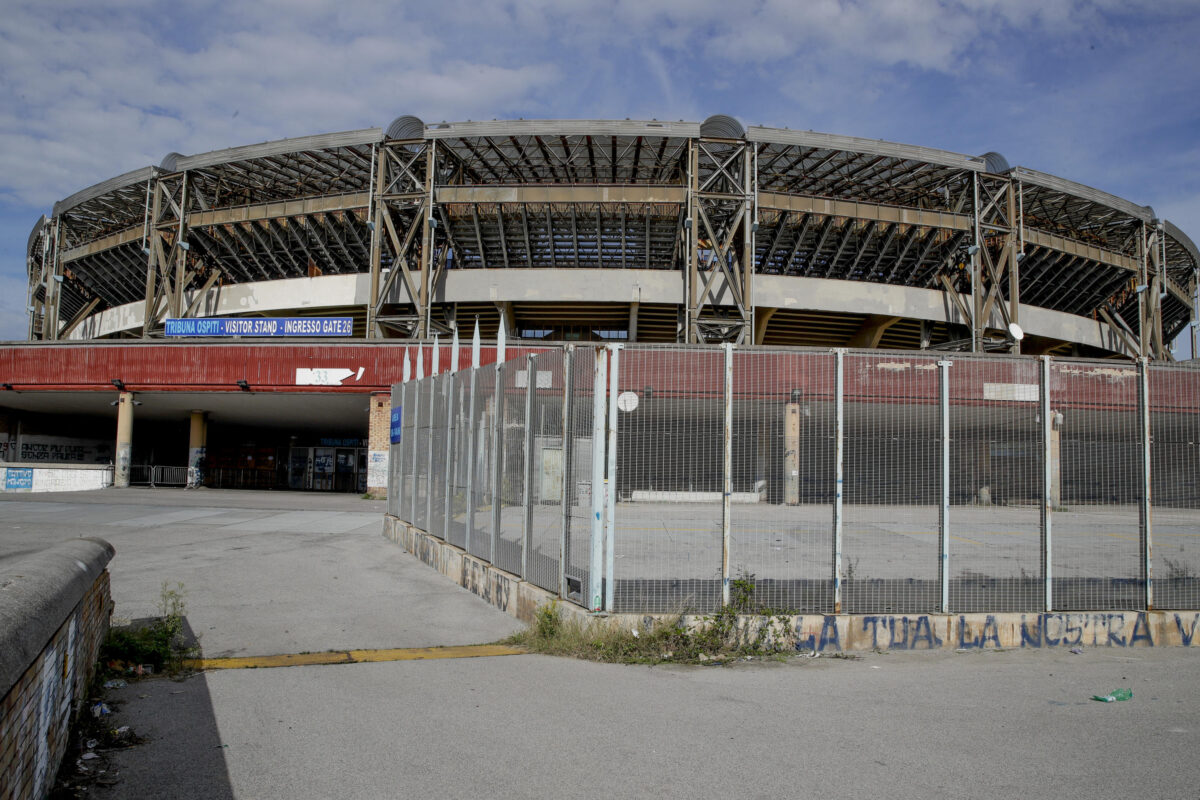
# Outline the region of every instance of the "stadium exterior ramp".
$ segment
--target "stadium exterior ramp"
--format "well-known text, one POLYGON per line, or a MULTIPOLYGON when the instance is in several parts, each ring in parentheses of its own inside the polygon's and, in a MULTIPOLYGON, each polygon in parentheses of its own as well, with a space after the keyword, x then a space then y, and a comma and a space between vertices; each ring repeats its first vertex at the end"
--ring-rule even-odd
POLYGON ((168 317, 351 315, 356 338, 425 338, 479 318, 485 337, 493 337, 503 317, 508 331, 522 338, 873 347, 1170 358, 1169 343, 1194 321, 1198 249, 1183 232, 1145 207, 1059 177, 1009 164, 998 152, 972 157, 931 148, 821 133, 752 127, 718 114, 701 123, 621 120, 520 120, 428 124, 407 115, 382 128, 307 136, 188 156, 171 153, 159 164, 119 175, 60 201, 29 237, 30 339, 158 338, 168 317))

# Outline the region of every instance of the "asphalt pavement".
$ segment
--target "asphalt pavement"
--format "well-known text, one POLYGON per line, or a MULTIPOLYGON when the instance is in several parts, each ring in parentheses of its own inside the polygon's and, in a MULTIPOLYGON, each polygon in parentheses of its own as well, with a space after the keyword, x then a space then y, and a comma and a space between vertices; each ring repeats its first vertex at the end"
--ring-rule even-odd
MULTIPOLYGON (((111 692, 120 705, 116 717, 149 740, 131 750, 104 754, 119 783, 89 796, 121 798, 219 798, 608 795, 618 797, 910 797, 1045 796, 1059 798, 1195 797, 1194 759, 1200 748, 1200 651, 1090 648, 1077 655, 1065 651, 880 654, 698 667, 657 667, 606 665, 532 655, 207 672, 181 681, 150 679, 111 692), (1105 705, 1088 698, 1119 687, 1133 688, 1133 700, 1105 705)), ((117 616, 153 614, 162 581, 185 584, 189 621, 208 657, 355 648, 411 647, 491 642, 518 628, 515 622, 446 580, 380 536, 382 504, 348 497, 270 493, 134 489, 70 495, 0 496, 0 557, 34 549, 66 536, 99 535, 118 548, 111 569, 117 616)))

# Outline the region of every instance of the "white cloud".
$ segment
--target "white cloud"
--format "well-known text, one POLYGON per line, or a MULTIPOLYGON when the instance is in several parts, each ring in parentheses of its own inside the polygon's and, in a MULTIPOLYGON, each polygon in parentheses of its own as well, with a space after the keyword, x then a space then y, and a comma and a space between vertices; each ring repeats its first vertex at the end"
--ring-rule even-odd
MULTIPOLYGON (((281 137, 386 124, 406 112, 430 121, 518 116, 702 118, 713 113, 736 113, 745 121, 892 139, 975 153, 995 149, 1020 162, 1150 204, 1165 197, 1183 230, 1200 235, 1192 155, 1200 118, 1194 42, 1200 31, 1200 12, 1190 0, 809 0, 613 0, 519 0, 486 3, 452 0, 421 4, 277 0, 225 5, 211 0, 172 5, 154 0, 46 2, 9 1, 0 20, 0 212, 28 215, 25 229, 57 199, 121 172, 158 162, 170 151, 192 153, 281 137)), ((23 238, 0 244, 4 274, 23 280, 23 238)))

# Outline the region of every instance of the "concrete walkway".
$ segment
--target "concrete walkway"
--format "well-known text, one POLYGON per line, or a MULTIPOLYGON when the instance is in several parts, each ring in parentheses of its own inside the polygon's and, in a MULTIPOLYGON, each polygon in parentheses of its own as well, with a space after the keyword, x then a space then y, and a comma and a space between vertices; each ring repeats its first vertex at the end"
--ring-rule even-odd
MULTIPOLYGON (((1065 799, 1193 796, 1194 754, 1200 750, 1200 653, 1182 648, 1131 651, 1092 648, 1077 656, 1064 651, 902 654, 713 667, 623 667, 536 656, 403 661, 214 671, 181 681, 149 680, 112 693, 123 705, 117 717, 151 741, 109 757, 121 783, 89 795, 116 798, 477 797, 604 794, 619 797, 898 797, 1051 796, 1065 799), (1087 698, 1125 685, 1135 692, 1130 702, 1101 705, 1087 698)), ((101 535, 118 547, 111 569, 118 614, 130 617, 153 613, 162 580, 186 584, 189 623, 201 634, 206 657, 494 642, 518 625, 380 537, 382 505, 352 498, 286 494, 136 489, 81 495, 0 497, 0 554, 32 549, 66 536, 101 535)))

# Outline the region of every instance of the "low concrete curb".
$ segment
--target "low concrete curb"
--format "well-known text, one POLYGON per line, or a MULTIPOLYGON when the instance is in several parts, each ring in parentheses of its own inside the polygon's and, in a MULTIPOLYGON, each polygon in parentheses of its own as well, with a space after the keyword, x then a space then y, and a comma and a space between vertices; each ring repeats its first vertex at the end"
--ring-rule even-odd
POLYGON ((82 538, 61 543, 8 564, 0 572, 0 696, 8 692, 72 613, 116 552, 110 543, 100 539, 82 538))
MULTIPOLYGON (((741 617, 741 634, 752 637, 765 625, 770 636, 785 647, 805 651, 828 652, 888 650, 935 650, 1034 649, 1064 647, 1200 647, 1200 611, 1127 611, 1107 612, 829 615, 809 614, 768 617, 748 616, 741 617)), ((529 624, 539 606, 557 600, 557 596, 475 557, 392 516, 385 516, 383 535, 490 604, 529 624)), ((673 616, 630 614, 594 615, 573 603, 560 602, 564 614, 584 620, 606 620, 615 625, 644 627, 673 616)), ((704 624, 705 615, 684 615, 683 623, 693 626, 704 624)))

